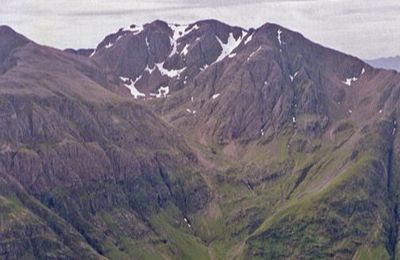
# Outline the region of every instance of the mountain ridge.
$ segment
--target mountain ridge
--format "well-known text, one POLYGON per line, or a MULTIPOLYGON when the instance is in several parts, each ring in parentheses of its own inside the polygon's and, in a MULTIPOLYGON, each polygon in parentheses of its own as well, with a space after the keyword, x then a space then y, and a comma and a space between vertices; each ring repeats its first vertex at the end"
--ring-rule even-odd
MULTIPOLYGON (((5 220, 0 231, 0 256, 13 259, 24 257, 32 258, 145 259, 304 259, 317 258, 350 259, 394 259, 398 254, 398 213, 400 178, 398 161, 400 145, 397 133, 400 85, 400 76, 397 72, 375 69, 357 58, 313 43, 300 34, 275 24, 267 23, 257 29, 243 30, 211 19, 182 26, 160 21, 119 31, 106 37, 95 50, 58 50, 28 42, 7 45, 10 37, 0 37, 0 43, 9 46, 0 62, 1 69, 4 60, 10 61, 0 76, 0 98, 2 125, 0 133, 0 218, 5 220)), ((18 35, 5 28, 7 35, 18 35)))

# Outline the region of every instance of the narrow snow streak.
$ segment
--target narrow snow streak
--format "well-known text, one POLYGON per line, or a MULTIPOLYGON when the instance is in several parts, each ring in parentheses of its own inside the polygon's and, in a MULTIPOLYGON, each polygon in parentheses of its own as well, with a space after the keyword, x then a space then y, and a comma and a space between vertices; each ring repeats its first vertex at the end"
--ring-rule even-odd
POLYGON ((150 97, 151 96, 158 98, 166 98, 169 93, 169 91, 170 91, 168 86, 164 87, 161 87, 159 88, 157 93, 150 93, 150 97))
POLYGON ((252 52, 247 59, 248 62, 257 52, 261 50, 262 47, 260 45, 257 50, 252 52))
MULTIPOLYGON (((173 31, 173 35, 171 39, 170 37, 170 41, 172 48, 172 50, 168 57, 171 57, 179 52, 177 50, 178 48, 178 44, 179 46, 178 40, 184 36, 195 30, 198 30, 199 28, 197 24, 193 26, 188 30, 188 28, 191 26, 189 25, 169 24, 170 29, 173 31)), ((183 51, 185 54, 186 56, 189 45, 186 45, 183 51)))
POLYGON ((220 45, 222 49, 222 50, 220 55, 215 62, 217 62, 221 61, 227 56, 233 52, 233 50, 237 48, 237 47, 240 43, 243 36, 243 31, 241 35, 241 36, 236 39, 234 38, 233 33, 230 33, 228 38, 227 43, 223 43, 219 38, 218 35, 216 38, 220 45))
POLYGON ((214 94, 212 97, 212 99, 215 99, 219 97, 220 95, 220 93, 216 93, 218 94, 214 94))
POLYGON ((186 44, 181 53, 182 55, 186 56, 188 53, 188 49, 189 51, 190 44, 186 44))
POLYGON ((246 39, 244 42, 244 45, 248 45, 246 44, 251 41, 253 36, 253 33, 250 33, 250 34, 246 39))
POLYGON ((277 34, 277 38, 280 46, 282 46, 282 42, 283 43, 281 38, 282 30, 280 29, 278 29, 277 34))
POLYGON ((179 77, 181 72, 182 73, 185 69, 185 68, 178 70, 169 70, 164 68, 164 62, 160 62, 162 63, 157 63, 155 64, 161 74, 161 75, 165 75, 171 78, 178 76, 179 77))

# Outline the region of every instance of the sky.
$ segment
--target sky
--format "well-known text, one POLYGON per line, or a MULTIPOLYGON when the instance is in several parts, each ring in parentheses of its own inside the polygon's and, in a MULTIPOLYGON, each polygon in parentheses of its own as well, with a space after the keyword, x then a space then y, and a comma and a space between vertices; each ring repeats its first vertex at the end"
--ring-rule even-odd
POLYGON ((120 0, 1 0, 0 9, 0 25, 8 25, 18 32, 39 43, 59 48, 93 48, 107 35, 131 24, 143 24, 158 19, 173 23, 189 23, 203 19, 217 19, 232 25, 240 26, 246 29, 251 28, 256 28, 267 22, 277 23, 290 29, 300 32, 308 38, 323 45, 366 59, 400 55, 400 0, 249 0, 245 1, 223 0, 120 0))

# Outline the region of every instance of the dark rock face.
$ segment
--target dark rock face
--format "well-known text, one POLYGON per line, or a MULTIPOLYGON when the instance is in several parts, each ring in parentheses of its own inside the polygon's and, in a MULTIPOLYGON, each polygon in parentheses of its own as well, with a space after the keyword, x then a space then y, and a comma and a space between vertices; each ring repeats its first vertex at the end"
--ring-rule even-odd
POLYGON ((182 88, 202 70, 217 60, 223 53, 222 45, 236 44, 245 35, 245 30, 237 27, 232 27, 213 20, 207 20, 188 25, 178 25, 157 21, 140 27, 134 26, 128 29, 120 29, 117 33, 107 36, 98 46, 92 58, 119 76, 132 79, 139 90, 150 96, 150 93, 156 93, 160 87, 169 86, 173 91, 182 88))
POLYGON ((299 34, 274 24, 266 24, 257 29, 246 30, 229 26, 214 20, 205 20, 186 26, 166 24, 160 20, 143 26, 120 30, 116 33, 108 36, 99 45, 92 58, 112 71, 124 78, 129 78, 138 91, 151 98, 156 96, 162 88, 168 87, 168 94, 184 89, 165 102, 162 109, 178 125, 189 125, 193 127, 192 116, 187 114, 190 124, 182 115, 188 109, 197 113, 196 124, 202 135, 210 137, 223 143, 238 139, 247 140, 259 139, 265 132, 278 133, 288 126, 292 126, 309 136, 318 136, 323 134, 331 122, 344 118, 351 109, 340 109, 338 105, 347 103, 348 85, 373 69, 360 60, 323 47, 309 41, 299 34))

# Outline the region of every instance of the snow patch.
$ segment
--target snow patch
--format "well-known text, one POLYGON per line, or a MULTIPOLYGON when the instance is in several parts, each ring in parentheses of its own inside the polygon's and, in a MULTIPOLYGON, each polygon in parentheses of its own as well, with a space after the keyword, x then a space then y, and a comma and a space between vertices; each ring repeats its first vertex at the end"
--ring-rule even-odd
POLYGON ((220 45, 222 49, 220 56, 219 56, 215 62, 217 62, 221 61, 227 56, 232 53, 232 51, 240 44, 242 37, 243 33, 242 31, 242 35, 236 39, 234 38, 233 33, 230 33, 228 38, 227 43, 223 43, 219 38, 218 35, 216 38, 220 45))
POLYGON ((204 64, 201 68, 200 66, 200 71, 202 71, 208 68, 209 65, 208 64, 204 64))
MULTIPOLYGON (((359 79, 358 77, 354 77, 352 78, 348 78, 344 81, 341 81, 345 84, 349 86, 351 86, 351 84, 359 79)), ((361 72, 359 77, 361 77, 364 73, 365 75, 365 68, 363 68, 361 72)))
POLYGON ((186 111, 191 114, 196 114, 196 110, 192 110, 188 108, 187 107, 186 111))
POLYGON ((351 115, 353 111, 350 109, 348 111, 351 115))
POLYGON ((169 93, 169 87, 167 86, 165 87, 161 87, 158 89, 158 93, 156 94, 152 93, 149 95, 154 96, 157 98, 166 98, 169 93))
POLYGON ((282 46, 282 42, 283 43, 281 38, 282 30, 280 29, 278 29, 277 34, 277 38, 280 46, 282 46))
POLYGON ((296 123, 296 117, 292 117, 292 122, 295 123, 296 123))
MULTIPOLYGON (((179 44, 178 43, 178 39, 179 39, 187 34, 189 34, 191 31, 199 29, 200 28, 196 25, 195 25, 189 30, 187 30, 189 26, 189 25, 169 24, 169 26, 173 32, 173 35, 171 39, 170 37, 170 41, 172 48, 172 50, 169 56, 170 57, 177 53, 177 48, 179 44)), ((187 48, 190 46, 186 45, 184 51, 186 52, 185 56, 187 53, 187 48)))
POLYGON ((348 78, 344 81, 342 81, 343 83, 349 86, 351 86, 353 82, 357 81, 359 79, 356 77, 352 77, 354 78, 348 78))
POLYGON ((263 129, 261 129, 261 136, 265 136, 263 135, 265 134, 263 129))
POLYGON ((216 93, 218 94, 214 94, 212 97, 212 99, 215 99, 219 97, 220 95, 220 93, 216 93))
POLYGON ((154 71, 156 67, 154 65, 154 67, 150 69, 148 65, 147 66, 144 71, 146 71, 150 74, 154 71))
POLYGON ((232 53, 228 55, 228 58, 232 58, 236 56, 237 53, 232 53))
POLYGON ((252 52, 247 59, 248 62, 257 52, 261 50, 262 47, 260 45, 257 50, 252 52))
POLYGON ((252 40, 253 34, 251 33, 246 39, 244 43, 244 45, 245 45, 252 40))
POLYGON ((142 93, 136 89, 135 85, 142 77, 143 76, 139 76, 135 81, 133 81, 129 78, 124 77, 120 77, 121 80, 124 81, 125 88, 126 87, 130 90, 132 97, 133 95, 136 100, 139 97, 143 97, 147 96, 143 93, 142 93), (130 84, 125 83, 126 82, 130 82, 130 84))
POLYGON ((190 46, 189 44, 186 44, 181 53, 182 54, 185 56, 188 54, 188 50, 190 46))
POLYGON ((188 25, 172 24, 169 25, 169 26, 173 32, 172 40, 175 41, 178 39, 182 36, 183 36, 185 31, 188 27, 188 25))
POLYGON ((114 44, 110 42, 104 47, 107 49, 112 47, 113 45, 114 44))
POLYGON ((119 35, 116 40, 115 42, 119 41, 119 40, 125 36, 124 34, 120 35, 119 35))
POLYGON ((131 26, 127 28, 123 28, 123 31, 127 31, 131 32, 135 35, 138 34, 143 31, 144 27, 142 26, 135 25, 131 25, 131 26))
POLYGON ((161 75, 165 75, 171 78, 178 76, 179 79, 180 73, 181 73, 186 69, 184 68, 183 68, 179 70, 169 70, 164 68, 164 62, 160 62, 162 63, 157 63, 155 64, 159 71, 160 71, 161 75))
POLYGON ((292 83, 296 77, 298 73, 298 71, 293 74, 295 75, 289 75, 289 77, 292 83))
POLYGON ((89 58, 91 58, 96 54, 96 50, 95 50, 90 54, 89 58))
POLYGON ((200 27, 196 24, 193 26, 188 30, 188 26, 189 27, 188 25, 184 32, 184 35, 186 35, 190 33, 195 30, 198 30, 199 28, 200 27))

